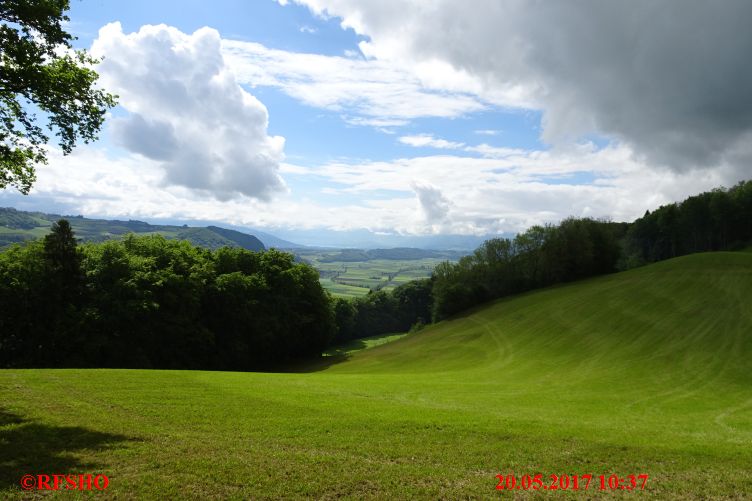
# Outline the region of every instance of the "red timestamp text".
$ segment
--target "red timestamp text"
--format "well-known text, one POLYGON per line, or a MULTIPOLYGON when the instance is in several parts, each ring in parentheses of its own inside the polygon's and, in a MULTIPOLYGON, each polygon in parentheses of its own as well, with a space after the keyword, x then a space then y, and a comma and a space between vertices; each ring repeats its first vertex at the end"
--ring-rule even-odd
POLYGON ((496 490, 587 490, 591 488, 603 490, 644 490, 649 478, 649 474, 630 474, 622 477, 616 474, 604 475, 582 474, 551 474, 546 477, 542 474, 533 475, 527 474, 517 476, 513 474, 496 474, 497 481, 496 490))

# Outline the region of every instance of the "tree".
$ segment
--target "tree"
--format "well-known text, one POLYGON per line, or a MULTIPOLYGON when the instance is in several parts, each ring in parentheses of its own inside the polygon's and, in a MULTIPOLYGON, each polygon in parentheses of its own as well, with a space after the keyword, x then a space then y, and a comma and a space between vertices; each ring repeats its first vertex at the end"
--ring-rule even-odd
POLYGON ((414 280, 399 286, 392 291, 395 302, 395 307, 400 323, 399 330, 406 330, 417 324, 420 325, 430 323, 432 314, 432 302, 433 304, 432 291, 433 283, 431 279, 423 279, 419 280, 414 280))
POLYGON ((81 257, 73 231, 68 221, 62 219, 52 225, 51 233, 45 236, 43 244, 45 287, 39 291, 40 304, 37 312, 43 317, 40 339, 44 349, 41 358, 48 366, 59 366, 70 362, 71 347, 81 333, 79 327, 84 299, 85 278, 81 268, 81 257))
POLYGON ((50 267, 55 273, 60 275, 65 278, 66 283, 77 279, 80 274, 80 257, 77 252, 77 243, 69 221, 62 219, 52 225, 50 233, 44 237, 44 249, 45 257, 50 267))
POLYGON ((332 298, 335 320, 337 328, 335 340, 338 344, 357 337, 356 323, 358 311, 354 301, 341 298, 332 298))
POLYGON ((49 140, 48 134, 54 131, 64 154, 69 154, 79 139, 87 143, 96 139, 107 110, 115 105, 115 96, 94 87, 99 75, 90 67, 98 62, 83 51, 72 51, 71 41, 76 39, 62 28, 62 23, 70 19, 64 14, 69 8, 69 0, 3 0, 0 4, 0 188, 15 187, 22 193, 27 194, 36 178, 34 165, 47 162, 47 154, 44 146, 49 140), (38 108, 47 118, 46 127, 39 126, 35 112, 38 108))

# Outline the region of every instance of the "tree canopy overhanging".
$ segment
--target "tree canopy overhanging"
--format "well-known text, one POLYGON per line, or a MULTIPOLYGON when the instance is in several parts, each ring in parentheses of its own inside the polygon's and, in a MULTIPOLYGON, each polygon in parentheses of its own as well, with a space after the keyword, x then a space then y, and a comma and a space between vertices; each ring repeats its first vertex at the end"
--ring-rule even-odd
POLYGON ((63 23, 70 20, 65 14, 69 7, 69 0, 3 0, 0 4, 0 189, 14 187, 27 195, 36 179, 35 165, 47 162, 46 146, 53 132, 64 154, 69 154, 80 139, 85 143, 95 140, 104 120, 106 111, 116 104, 114 96, 94 86, 99 76, 92 68, 98 61, 82 50, 73 50, 71 43, 75 38, 64 30, 63 23), (46 123, 41 124, 35 109, 46 117, 46 123))

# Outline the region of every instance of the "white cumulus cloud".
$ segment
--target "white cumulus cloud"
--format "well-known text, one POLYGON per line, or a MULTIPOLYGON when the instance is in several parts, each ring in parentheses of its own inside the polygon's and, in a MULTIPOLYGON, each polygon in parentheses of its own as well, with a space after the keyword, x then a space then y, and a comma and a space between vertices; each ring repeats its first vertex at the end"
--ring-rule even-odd
POLYGON ((138 32, 125 34, 118 22, 102 27, 91 49, 93 55, 104 60, 97 68, 105 88, 119 95, 119 103, 128 113, 112 120, 112 129, 116 140, 127 149, 157 162, 164 171, 163 184, 181 186, 210 194, 221 201, 242 195, 261 200, 269 200, 275 192, 284 191, 285 185, 278 173, 280 163, 283 159, 284 137, 267 135, 268 113, 264 105, 239 85, 234 74, 222 55, 220 36, 216 30, 205 27, 187 35, 172 26, 142 26, 138 32))

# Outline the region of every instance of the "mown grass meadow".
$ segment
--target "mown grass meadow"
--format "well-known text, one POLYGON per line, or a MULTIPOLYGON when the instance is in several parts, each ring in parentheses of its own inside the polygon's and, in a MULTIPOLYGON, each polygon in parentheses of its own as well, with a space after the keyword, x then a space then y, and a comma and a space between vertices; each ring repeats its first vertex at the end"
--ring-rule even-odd
POLYGON ((386 344, 338 357, 323 357, 318 364, 287 373, 248 373, 128 370, 0 370, 0 498, 28 498, 17 483, 23 474, 102 472, 111 478, 105 497, 149 499, 180 498, 209 499, 335 498, 366 499, 443 498, 510 499, 510 493, 496 491, 496 474, 649 474, 644 492, 601 491, 591 484, 589 491, 515 491, 513 497, 550 499, 650 497, 658 499, 746 498, 752 488, 752 253, 714 253, 687 256, 629 271, 504 299, 386 344))

